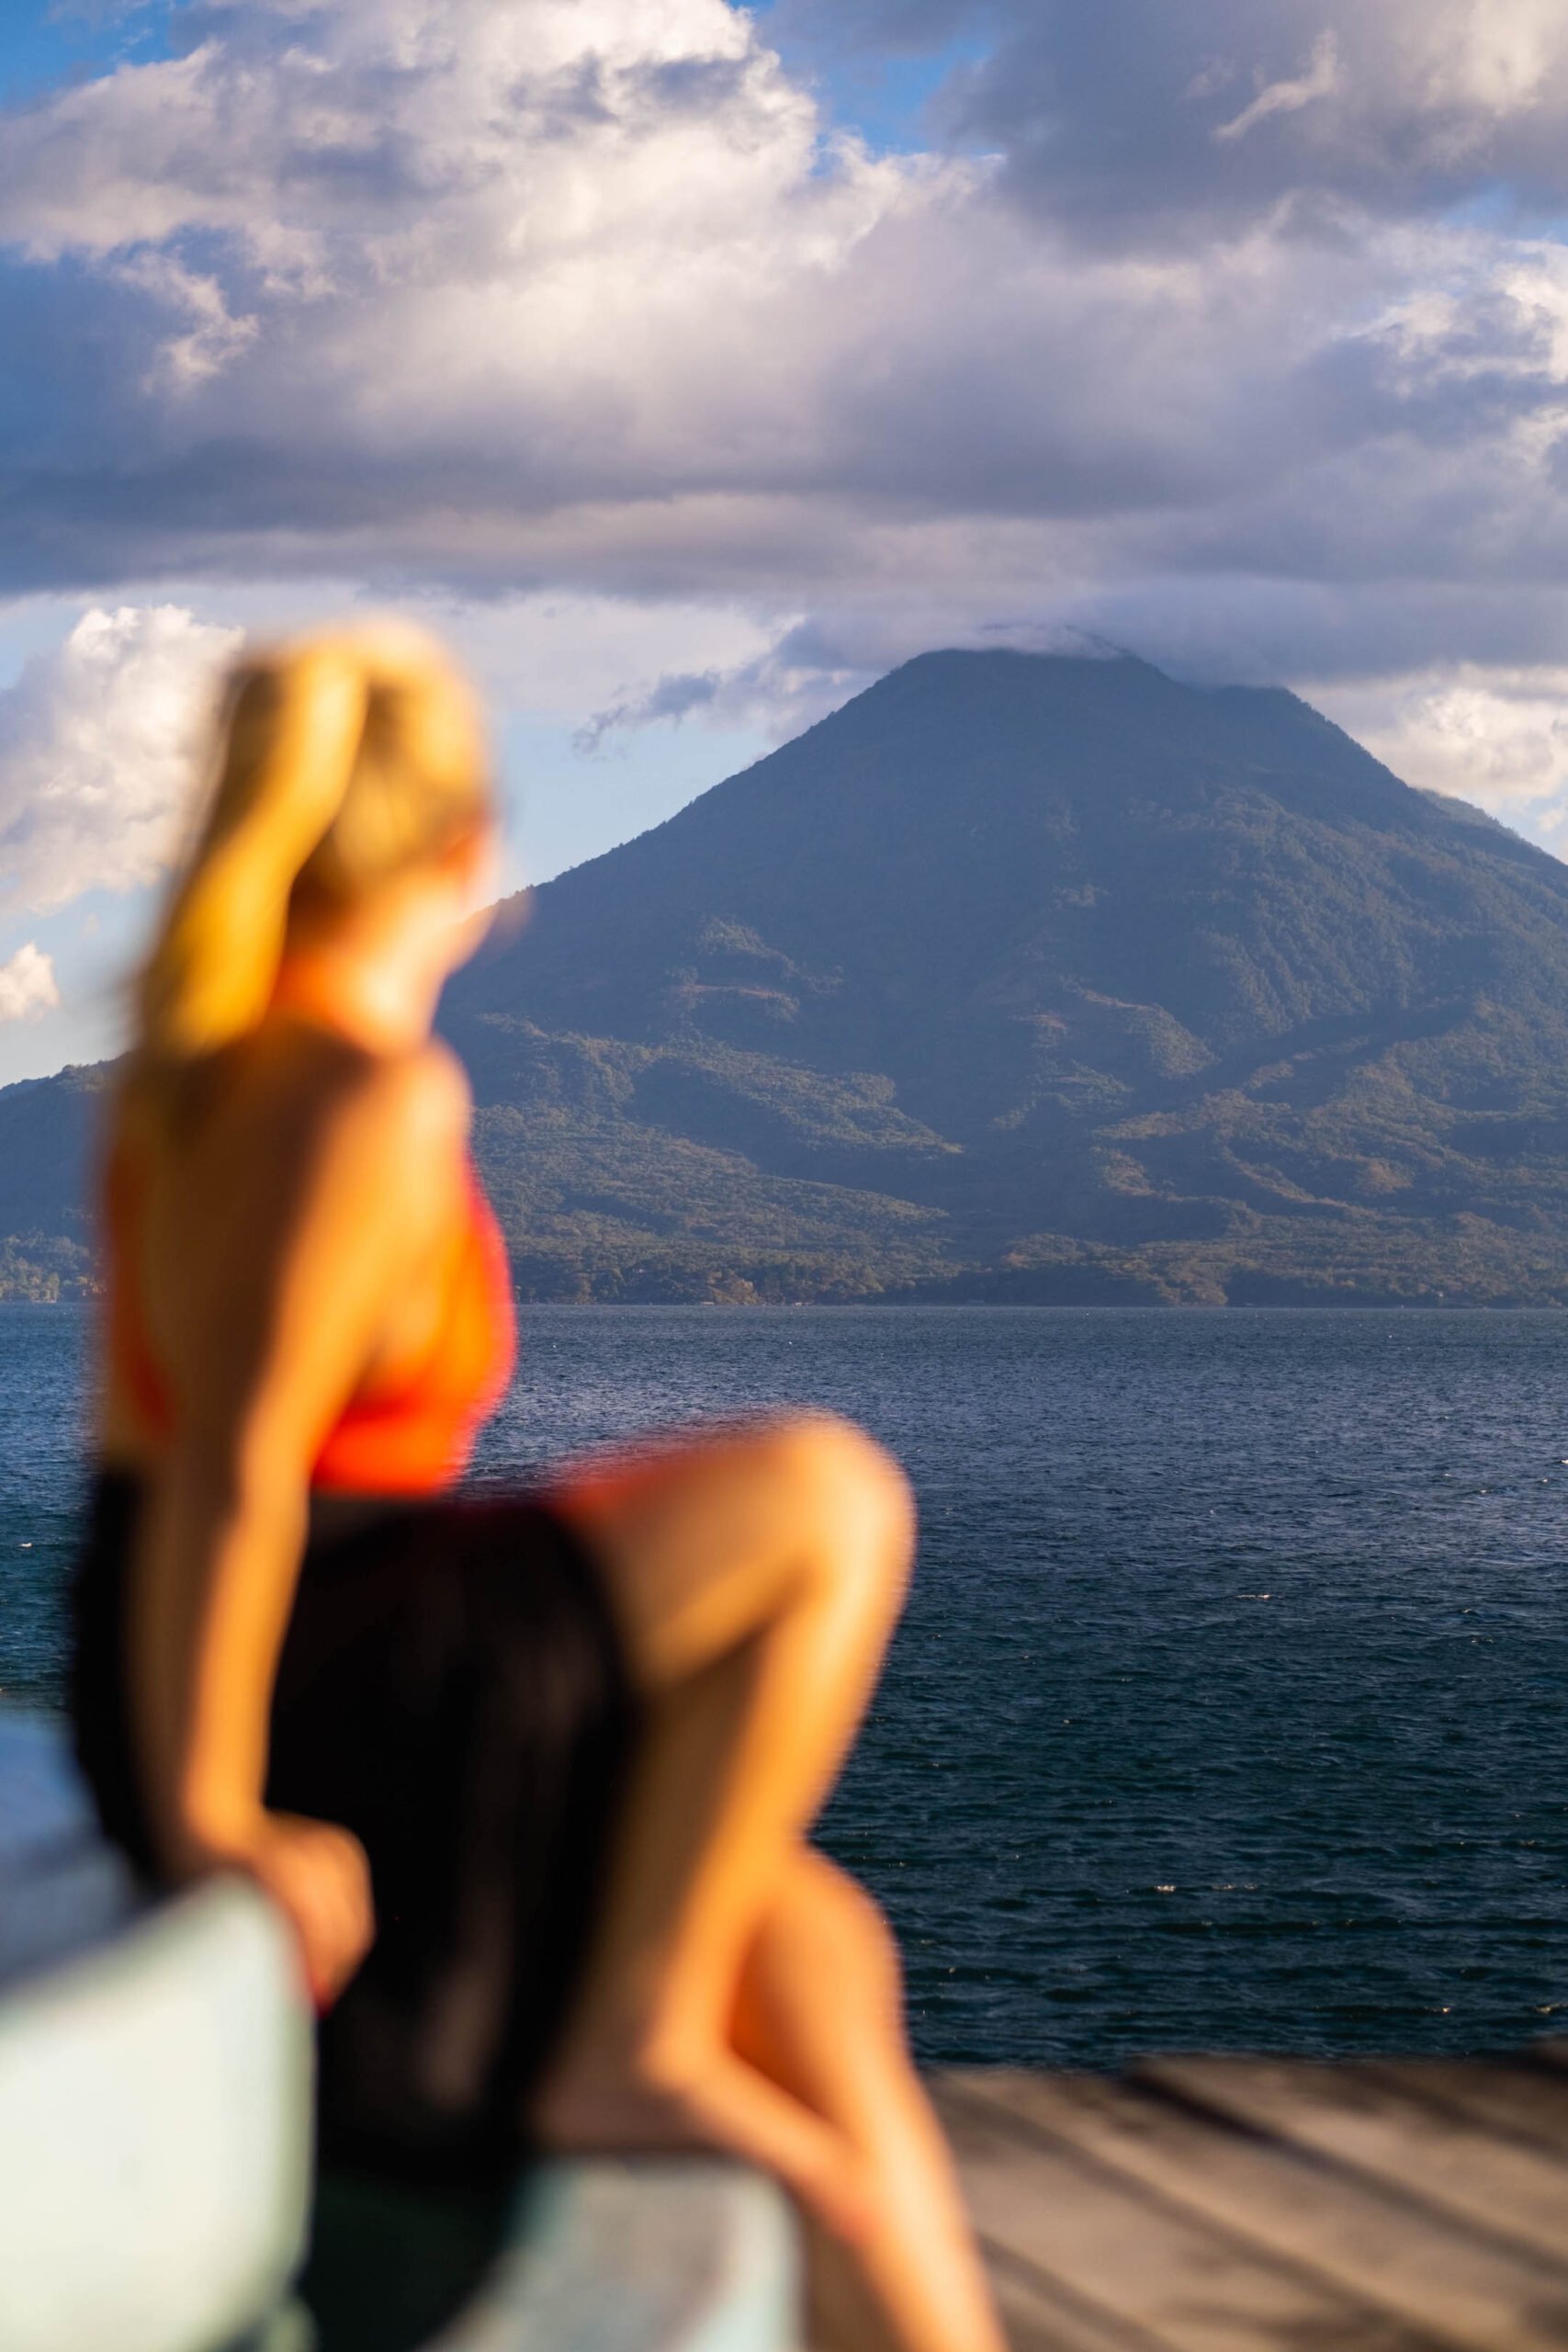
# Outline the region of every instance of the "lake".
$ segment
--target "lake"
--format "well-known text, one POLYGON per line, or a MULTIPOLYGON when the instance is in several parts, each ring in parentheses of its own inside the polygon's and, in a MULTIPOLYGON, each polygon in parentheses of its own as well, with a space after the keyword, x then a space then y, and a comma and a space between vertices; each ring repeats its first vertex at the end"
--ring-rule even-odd
MULTIPOLYGON (((1517 2041, 1568 2022, 1568 1315, 997 1309, 544 1307, 525 1310, 523 1363, 475 1464, 479 1478, 511 1476, 641 1428, 791 1401, 825 1405, 865 1422, 906 1462, 919 1490, 923 1532, 912 1600, 863 1740, 823 1826, 824 1838, 887 1903, 905 1947, 917 2043, 925 2059, 1103 2066, 1155 2047, 1455 2052, 1517 2041)), ((0 1685, 10 1699, 47 1705, 60 1688, 63 1581, 81 1497, 83 1389, 92 1317, 85 1307, 0 1305, 0 1685)))

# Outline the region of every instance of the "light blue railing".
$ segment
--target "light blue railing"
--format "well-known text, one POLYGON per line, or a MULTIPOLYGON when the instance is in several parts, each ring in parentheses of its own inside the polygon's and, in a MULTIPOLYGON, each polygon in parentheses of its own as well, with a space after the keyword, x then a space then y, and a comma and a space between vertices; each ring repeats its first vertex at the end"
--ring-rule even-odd
MULTIPOLYGON (((23 2352, 310 2352, 316 2330, 292 2292, 310 2221, 310 2036, 280 1924, 252 1888, 226 1881, 148 1906, 96 1835, 59 1735, 50 1724, 0 1713, 0 2348, 23 2352)), ((769 2181, 724 2161, 675 2158, 546 2164, 522 2183, 502 2246, 423 2352, 791 2352, 797 2340, 795 2233, 784 2200, 769 2181)), ((381 2269, 398 2210, 391 2200, 336 2264, 339 2300, 361 2262, 367 2309, 387 2301, 381 2269)), ((375 2333, 338 2322, 317 2352, 381 2352, 375 2333)))

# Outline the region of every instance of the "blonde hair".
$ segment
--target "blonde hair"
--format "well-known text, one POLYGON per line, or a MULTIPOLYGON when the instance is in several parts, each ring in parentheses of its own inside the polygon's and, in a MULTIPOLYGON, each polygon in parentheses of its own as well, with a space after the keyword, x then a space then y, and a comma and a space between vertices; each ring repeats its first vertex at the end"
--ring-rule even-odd
POLYGON ((195 844, 179 877, 136 993, 142 1051, 154 1065, 186 1064, 238 1039, 259 1023, 276 987, 291 910, 303 894, 345 903, 452 846, 489 814, 490 796, 480 723, 473 695, 434 641, 404 624, 386 623, 304 638, 248 656, 234 672, 219 734, 216 779, 195 844))

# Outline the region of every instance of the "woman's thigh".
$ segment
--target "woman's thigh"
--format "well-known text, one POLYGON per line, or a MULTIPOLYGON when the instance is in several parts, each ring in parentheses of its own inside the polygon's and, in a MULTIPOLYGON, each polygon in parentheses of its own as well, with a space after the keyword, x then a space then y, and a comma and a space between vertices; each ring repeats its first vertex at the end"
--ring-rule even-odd
POLYGON ((914 1522, 908 1485, 897 1464, 866 1433, 833 1416, 784 1415, 660 1442, 632 1454, 569 1467, 547 1489, 549 1505, 582 1540, 599 1564, 639 1679, 653 1689, 679 1680, 733 1647, 775 1615, 791 1593, 817 1579, 856 1576, 893 1590, 906 1574, 914 1522))

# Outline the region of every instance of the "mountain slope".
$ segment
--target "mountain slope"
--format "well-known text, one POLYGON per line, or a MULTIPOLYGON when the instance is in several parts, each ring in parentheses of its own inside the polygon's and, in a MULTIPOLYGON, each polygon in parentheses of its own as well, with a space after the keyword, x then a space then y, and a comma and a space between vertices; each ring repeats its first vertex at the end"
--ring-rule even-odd
MULTIPOLYGON (((778 1183, 812 1177, 936 1213, 919 1231, 931 1282, 962 1271, 961 1289, 1005 1295, 1555 1296, 1568 1263, 1568 869, 1469 810, 1409 788, 1286 692, 1183 687, 1142 662, 958 652, 924 656, 661 827, 538 891, 530 921, 455 983, 448 1019, 489 1100, 550 1109, 562 1125, 554 1240, 570 1259, 571 1204, 604 1161, 562 1076, 564 1054, 623 1136, 643 1136, 650 1171, 665 1136, 734 1153, 778 1183)), ((637 1221, 635 1182, 614 1197, 670 1273, 709 1232, 733 1272, 738 1235, 709 1221, 694 1238, 637 1221)), ((746 1214, 757 1281, 795 1209, 782 1193, 746 1214)), ((866 1289, 908 1281, 908 1226, 863 1272, 866 1289)), ((576 1261, 591 1288, 615 1279, 595 1244, 576 1261)))
MULTIPOLYGON (((475 1072, 480 1157, 507 1223, 523 1288, 557 1295, 970 1295, 1086 1299, 1568 1299, 1568 869, 1471 810, 1410 789, 1289 693, 1182 686, 1141 662, 949 651, 911 662, 803 736, 636 841, 545 886, 451 989, 444 1021, 475 1072)), ((0 1095, 0 1231, 39 1228, 26 1135, 44 1136, 51 1082, 0 1095)))

